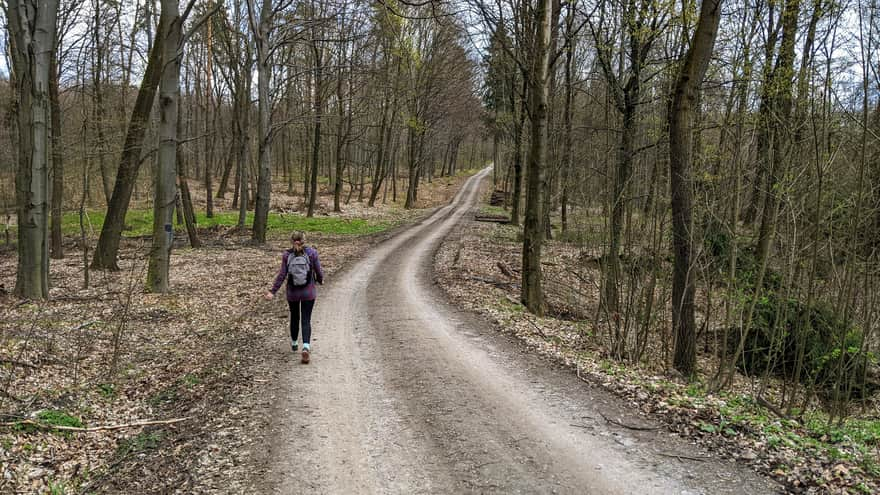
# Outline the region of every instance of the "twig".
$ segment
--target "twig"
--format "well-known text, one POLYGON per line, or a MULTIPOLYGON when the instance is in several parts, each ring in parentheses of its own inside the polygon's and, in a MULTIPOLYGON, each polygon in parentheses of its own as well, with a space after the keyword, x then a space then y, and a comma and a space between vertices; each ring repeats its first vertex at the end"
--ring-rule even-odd
POLYGON ((591 425, 587 425, 575 424, 573 423, 569 425, 571 426, 586 429, 594 429, 595 427, 591 425))
POLYGON ((69 331, 76 331, 84 329, 97 323, 99 321, 95 320, 94 320, 87 322, 83 323, 72 329, 69 331))
POLYGON ((621 427, 637 431, 653 431, 659 429, 658 427, 641 426, 633 425, 629 425, 613 419, 614 418, 610 418, 603 413, 599 412, 600 415, 608 422, 616 425, 621 427))
POLYGON ((0 359, 0 364, 8 364, 12 366, 23 367, 31 369, 38 369, 37 366, 30 363, 20 361, 12 359, 0 359))
POLYGON ((513 272, 507 265, 500 261, 498 263, 497 261, 497 266, 504 275, 508 277, 513 278, 515 276, 513 272))
POLYGON ((789 417, 779 409, 771 403, 764 398, 764 397, 760 395, 756 397, 756 402, 760 405, 774 413, 777 416, 782 419, 789 419, 789 417))
POLYGON ((30 420, 25 420, 21 421, 0 423, 1 427, 9 427, 23 425, 27 425, 50 430, 59 430, 85 433, 90 432, 114 430, 128 428, 156 425, 160 425, 173 424, 191 419, 191 417, 184 417, 167 420, 153 421, 146 421, 113 425, 106 425, 86 428, 56 425, 52 425, 30 420))
POLYGON ((544 333, 542 328, 532 321, 529 317, 525 316, 524 315, 525 320, 529 322, 535 329, 540 336, 547 341, 548 337, 545 333, 544 333))
POLYGON ((656 451, 653 453, 663 456, 675 458, 679 460, 686 459, 690 460, 703 462, 704 461, 710 460, 713 458, 711 456, 699 457, 690 456, 682 454, 675 453, 657 452, 656 451))
POLYGON ((491 285, 501 288, 518 285, 514 282, 507 282, 488 278, 473 276, 466 276, 465 279, 480 282, 491 285))

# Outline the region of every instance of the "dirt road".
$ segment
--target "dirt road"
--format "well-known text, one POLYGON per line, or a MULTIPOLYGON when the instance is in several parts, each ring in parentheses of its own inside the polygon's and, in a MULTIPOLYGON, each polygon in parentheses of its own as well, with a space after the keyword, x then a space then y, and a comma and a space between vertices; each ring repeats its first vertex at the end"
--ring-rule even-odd
MULTIPOLYGON (((638 418, 627 415, 627 405, 578 379, 570 372, 536 356, 475 317, 447 306, 431 284, 431 257, 444 236, 466 215, 476 200, 479 183, 489 173, 487 169, 467 182, 453 202, 422 222, 379 245, 364 245, 365 257, 322 288, 314 315, 312 364, 300 365, 295 354, 278 380, 276 418, 268 450, 272 463, 259 491, 267 493, 392 494, 437 493, 564 493, 587 494, 624 493, 772 493, 776 487, 745 469, 719 460, 649 424, 637 430, 614 424, 632 425, 638 418)), ((290 352, 286 342, 280 341, 277 352, 290 352)))

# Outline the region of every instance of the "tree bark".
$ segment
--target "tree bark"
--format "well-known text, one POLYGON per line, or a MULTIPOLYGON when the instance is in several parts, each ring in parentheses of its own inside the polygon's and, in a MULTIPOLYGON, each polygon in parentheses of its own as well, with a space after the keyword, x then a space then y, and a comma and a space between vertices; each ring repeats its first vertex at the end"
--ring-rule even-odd
POLYGON ((94 21, 92 34, 95 52, 95 62, 93 66, 93 80, 94 116, 93 123, 97 140, 97 152, 99 168, 102 180, 104 198, 109 204, 112 194, 110 173, 107 169, 106 156, 106 143, 104 131, 105 110, 104 106, 102 82, 103 75, 104 47, 101 41, 105 38, 101 33, 101 9, 97 1, 93 4, 94 14, 94 21))
POLYGON ((272 4, 271 0, 262 0, 259 22, 256 21, 256 14, 253 0, 248 0, 249 17, 256 44, 258 64, 258 123, 259 161, 257 191, 252 233, 252 239, 257 243, 261 244, 265 243, 271 192, 271 168, 270 153, 272 142, 270 131, 270 115, 269 86, 271 74, 269 37, 271 25, 272 4))
POLYGON ((182 28, 182 20, 179 14, 178 0, 161 0, 162 17, 168 20, 161 32, 162 43, 156 43, 162 47, 164 68, 161 78, 159 108, 160 112, 158 162, 155 182, 153 236, 147 275, 147 289, 152 292, 165 293, 169 291, 169 277, 170 257, 173 239, 173 215, 177 193, 176 185, 178 142, 178 119, 180 88, 180 61, 179 52, 181 48, 182 28))
MULTIPOLYGON (((341 197, 343 186, 343 179, 345 164, 343 153, 348 136, 345 132, 345 106, 343 102, 343 93, 346 56, 346 44, 342 43, 340 47, 341 53, 339 57, 339 67, 337 71, 336 91, 337 109, 337 134, 335 160, 334 204, 333 209, 334 212, 341 212, 341 197)), ((342 11, 341 18, 340 32, 345 32, 345 10, 342 11)))
POLYGON ((48 278, 49 258, 48 245, 49 203, 48 184, 51 107, 48 91, 50 83, 50 60, 56 56, 55 43, 58 0, 50 0, 31 6, 23 2, 10 2, 7 7, 7 20, 10 37, 14 85, 18 99, 18 169, 16 175, 16 184, 18 235, 18 263, 14 293, 22 298, 48 299, 49 285, 48 278))
POLYGON ((51 119, 52 170, 51 219, 51 257, 55 259, 64 259, 63 245, 62 226, 64 191, 64 166, 62 150, 62 133, 61 112, 59 98, 59 77, 57 56, 58 52, 56 47, 55 53, 50 59, 49 91, 51 119))
MULTIPOLYGON (((519 113, 514 125, 514 148, 513 167, 514 173, 513 190, 511 194, 511 224, 516 226, 520 225, 521 207, 522 202, 521 195, 523 175, 522 171, 522 137, 526 114, 526 103, 524 99, 528 89, 528 74, 524 74, 523 97, 520 102, 519 113)), ((511 109, 516 108, 515 101, 516 100, 515 91, 510 92, 511 109)))
POLYGON ((213 200, 213 182, 214 150, 217 140, 215 133, 217 128, 214 113, 213 86, 213 43, 212 22, 208 21, 206 28, 206 69, 205 74, 206 78, 205 119, 205 164, 204 185, 206 192, 206 218, 213 218, 214 203, 213 200))
POLYGON ((673 363, 675 368, 686 376, 694 375, 696 363, 696 333, 694 313, 695 277, 691 272, 693 244, 693 227, 691 166, 693 149, 694 108, 698 101, 698 93, 709 62, 716 38, 721 11, 721 0, 703 0, 696 29, 678 75, 672 95, 669 113, 669 125, 670 179, 674 259, 672 297, 672 320, 675 342, 673 363))
POLYGON ((564 134, 563 153, 561 195, 560 205, 561 213, 561 232, 566 234, 568 227, 568 218, 567 213, 568 207, 569 177, 573 162, 573 132, 572 121, 573 87, 572 74, 574 53, 576 46, 576 38, 573 34, 574 18, 574 9, 578 0, 574 0, 568 7, 566 18, 566 34, 568 38, 568 45, 565 52, 566 56, 564 70, 565 97, 563 119, 564 134))
MULTIPOLYGON (((195 214, 187 179, 187 163, 184 156, 182 146, 177 145, 177 174, 179 195, 178 200, 178 224, 180 223, 179 217, 182 213, 191 248, 197 249, 201 247, 201 243, 199 239, 195 214)), ((178 136, 184 135, 182 123, 182 111, 178 111, 178 117, 177 132, 178 136)))
POLYGON ((322 91, 323 87, 323 55, 316 39, 313 43, 313 50, 315 58, 315 76, 314 83, 315 87, 314 108, 315 116, 314 133, 311 162, 310 187, 310 192, 307 213, 307 217, 313 217, 315 209, 317 197, 317 178, 319 166, 321 135, 321 127, 323 107, 322 91))
POLYGON ((533 314, 544 315, 541 264, 541 251, 544 233, 542 222, 542 202, 547 109, 548 93, 548 76, 550 60, 549 50, 551 31, 550 20, 553 0, 539 0, 535 12, 535 36, 531 54, 532 60, 529 80, 528 102, 530 121, 530 143, 527 167, 528 177, 527 183, 525 217, 523 237, 522 266, 521 301, 533 314))

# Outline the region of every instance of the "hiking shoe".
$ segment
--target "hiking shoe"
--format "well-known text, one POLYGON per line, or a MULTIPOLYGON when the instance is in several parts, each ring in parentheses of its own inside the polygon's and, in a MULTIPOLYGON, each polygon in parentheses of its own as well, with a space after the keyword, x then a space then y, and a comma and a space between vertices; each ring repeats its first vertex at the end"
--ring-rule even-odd
POLYGON ((309 348, 303 348, 301 355, 301 363, 304 364, 308 364, 310 360, 309 352, 309 348))
POLYGON ((292 352, 296 352, 298 349, 298 343, 296 342, 292 342, 291 344, 291 348, 292 352))

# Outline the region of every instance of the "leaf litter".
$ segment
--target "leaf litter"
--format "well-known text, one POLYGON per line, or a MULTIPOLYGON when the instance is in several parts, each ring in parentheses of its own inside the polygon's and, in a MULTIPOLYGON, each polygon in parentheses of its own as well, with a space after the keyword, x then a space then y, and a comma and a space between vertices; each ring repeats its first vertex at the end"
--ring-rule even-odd
MULTIPOLYGON (((149 243, 142 239, 122 239, 118 272, 91 271, 91 288, 83 289, 82 251, 75 241, 66 243, 66 259, 51 261, 49 302, 34 303, 10 295, 15 279, 17 256, 9 249, 0 252, 0 424, 0 493, 247 493, 266 470, 265 436, 272 418, 273 384, 294 361, 286 350, 288 311, 280 296, 270 303, 261 298, 276 274, 289 232, 271 232, 268 246, 252 246, 248 233, 231 228, 216 227, 199 231, 205 248, 196 250, 176 244, 171 260, 171 293, 163 296, 143 292, 149 243), (51 429, 61 417, 85 428, 124 426, 116 429, 81 432, 51 429), (165 424, 124 427, 144 421, 169 421, 165 424)), ((421 186, 418 209, 404 210, 394 202, 370 208, 356 201, 344 206, 342 214, 332 214, 332 196, 320 195, 317 215, 373 219, 392 227, 417 221, 441 204, 448 202, 467 176, 463 174, 421 186)), ((361 236, 307 233, 308 243, 318 247, 328 281, 390 232, 361 236)), ((302 199, 276 193, 273 210, 301 215, 302 199)))
MULTIPOLYGON (((616 395, 641 416, 662 424, 669 434, 681 437, 720 457, 736 460, 781 483, 787 493, 880 493, 880 450, 876 443, 867 451, 851 439, 843 438, 829 447, 827 435, 819 438, 796 421, 772 417, 772 413, 748 400, 756 384, 738 373, 727 394, 695 394, 691 384, 666 369, 664 355, 657 346, 649 347, 646 357, 638 364, 625 364, 609 359, 603 336, 607 328, 592 326, 599 302, 600 276, 596 253, 583 253, 572 244, 556 241, 545 241, 541 262, 549 317, 537 317, 525 311, 519 300, 519 270, 521 266, 521 245, 516 227, 487 222, 469 221, 459 225, 440 246, 434 260, 434 280, 456 306, 482 314, 501 332, 513 335, 530 348, 572 368, 582 380, 600 386, 616 395), (751 415, 743 418, 729 416, 750 410, 751 415)), ((703 354, 698 360, 701 369, 712 369, 718 362, 703 354)), ((490 184, 485 184, 482 197, 488 200, 490 184)), ((662 309, 664 318, 667 324, 671 308, 662 309)), ((679 461, 700 462, 680 455, 679 461)), ((868 417, 877 420, 877 407, 868 417)), ((779 386, 771 381, 769 390, 779 386)))

